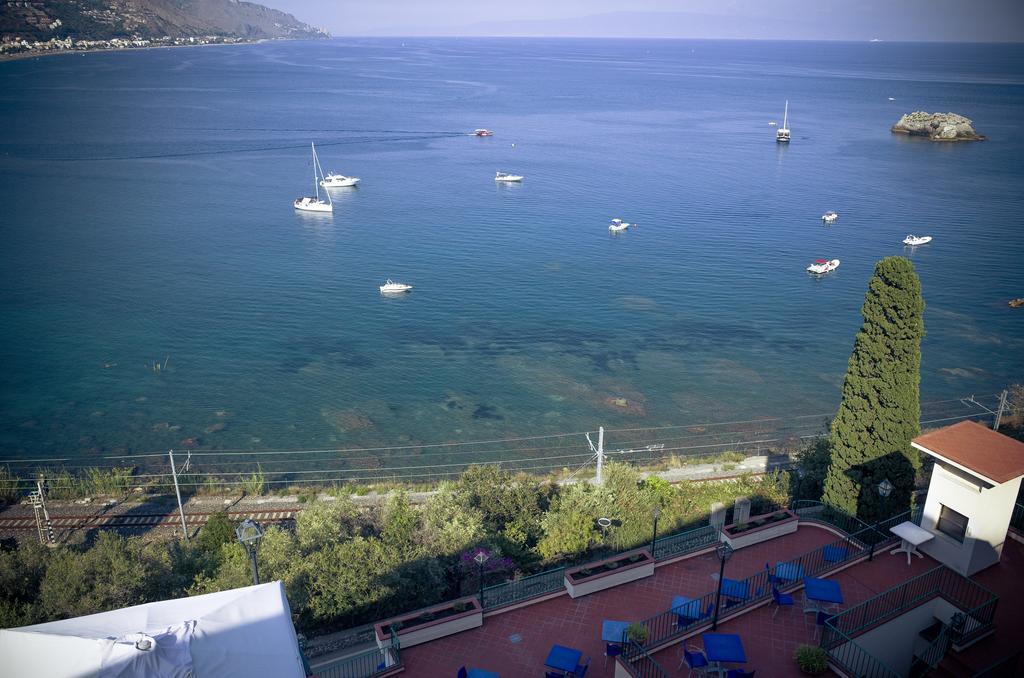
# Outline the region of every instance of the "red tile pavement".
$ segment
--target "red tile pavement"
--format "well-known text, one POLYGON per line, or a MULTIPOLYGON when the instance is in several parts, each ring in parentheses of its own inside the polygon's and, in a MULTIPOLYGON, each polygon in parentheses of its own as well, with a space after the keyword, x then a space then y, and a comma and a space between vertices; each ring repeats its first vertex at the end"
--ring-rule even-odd
MULTIPOLYGON (((497 671, 504 678, 543 676, 543 662, 553 643, 574 647, 593 660, 588 676, 613 675, 612 661, 604 670, 604 645, 599 636, 602 619, 637 621, 668 610, 673 595, 699 596, 714 591, 719 565, 713 552, 709 552, 657 568, 655 576, 573 600, 566 594, 558 598, 485 618, 483 627, 403 650, 402 657, 407 676, 454 676, 461 665, 497 671)), ((814 626, 806 625, 800 610, 784 609, 772 620, 772 610, 766 606, 719 625, 720 631, 740 633, 749 659, 747 667, 757 669, 759 676, 800 676, 792 659, 792 650, 800 643, 813 642, 814 626)), ((908 567, 904 556, 885 553, 869 563, 858 564, 832 577, 840 582, 848 606, 862 601, 938 564, 929 558, 917 559, 908 567)), ((726 567, 726 577, 740 579, 760 572, 766 562, 786 561, 838 539, 834 533, 813 525, 802 525, 795 533, 737 551, 726 567)), ((657 653, 656 660, 672 675, 678 674, 679 646, 657 653)))

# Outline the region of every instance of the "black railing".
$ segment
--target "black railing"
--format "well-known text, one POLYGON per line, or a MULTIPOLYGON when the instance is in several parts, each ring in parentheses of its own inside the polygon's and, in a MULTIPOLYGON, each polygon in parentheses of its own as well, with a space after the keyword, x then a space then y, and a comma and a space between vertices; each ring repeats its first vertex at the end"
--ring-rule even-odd
POLYGON ((391 646, 381 649, 375 648, 341 658, 321 667, 314 669, 314 675, 318 678, 371 678, 376 675, 401 668, 400 646, 397 635, 393 633, 391 646))
POLYGON ((629 668, 633 675, 637 678, 669 678, 671 674, 664 669, 646 650, 644 647, 631 640, 627 640, 623 648, 624 652, 628 650, 635 659, 629 668))
MULTIPOLYGON (((688 603, 686 608, 679 610, 668 610, 640 622, 648 630, 647 647, 659 646, 687 636, 697 629, 710 623, 714 613, 715 592, 709 592, 697 598, 698 603, 688 603), (693 610, 699 606, 699 613, 693 610)), ((831 542, 786 562, 786 571, 798 573, 793 584, 808 576, 821 576, 869 553, 869 547, 860 539, 871 532, 874 528, 868 527, 855 534, 831 542)), ((719 617, 725 617, 759 604, 771 598, 773 582, 784 588, 788 584, 784 581, 779 582, 775 575, 764 569, 742 581, 746 588, 746 596, 741 598, 722 595, 719 602, 721 606, 719 617)), ((622 658, 633 669, 635 661, 643 655, 627 646, 623 649, 622 658)), ((774 571, 780 571, 777 565, 774 571)))

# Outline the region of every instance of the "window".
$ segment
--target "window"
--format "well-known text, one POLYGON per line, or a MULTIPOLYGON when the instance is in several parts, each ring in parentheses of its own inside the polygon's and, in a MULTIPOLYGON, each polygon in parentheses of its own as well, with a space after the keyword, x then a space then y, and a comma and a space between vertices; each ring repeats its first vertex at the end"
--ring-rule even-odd
POLYGON ((965 538, 968 521, 968 517, 940 504, 940 515, 936 527, 939 531, 956 540, 962 544, 965 538))

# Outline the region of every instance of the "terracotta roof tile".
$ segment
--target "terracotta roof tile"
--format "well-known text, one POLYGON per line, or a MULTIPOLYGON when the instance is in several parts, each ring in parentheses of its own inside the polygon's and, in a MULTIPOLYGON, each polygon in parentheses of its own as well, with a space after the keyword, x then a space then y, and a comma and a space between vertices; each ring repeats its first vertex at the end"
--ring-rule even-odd
POLYGON ((1004 483, 1024 474, 1024 444, 972 421, 964 421, 917 437, 912 441, 915 445, 955 463, 989 480, 1004 483))

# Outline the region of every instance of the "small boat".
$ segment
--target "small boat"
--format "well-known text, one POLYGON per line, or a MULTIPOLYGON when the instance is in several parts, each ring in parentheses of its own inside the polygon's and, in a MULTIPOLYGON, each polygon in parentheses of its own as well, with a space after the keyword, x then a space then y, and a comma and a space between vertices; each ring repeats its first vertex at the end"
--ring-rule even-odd
POLYGON ((823 214, 821 218, 822 222, 826 224, 826 225, 830 225, 835 222, 838 218, 838 213, 830 210, 823 214))
POLYGON ((613 233, 617 233, 622 232, 628 229, 632 224, 624 222, 620 219, 616 218, 611 220, 608 230, 613 233))
POLYGON ((329 173, 320 181, 320 185, 326 188, 350 187, 355 186, 360 182, 360 178, 333 173, 329 173))
POLYGON ((1011 308, 1015 308, 1024 307, 1024 298, 1016 298, 1009 301, 1008 304, 1011 308))
POLYGON ((380 292, 385 294, 394 293, 400 293, 407 292, 412 290, 412 286, 407 284, 395 282, 390 279, 387 279, 385 284, 379 287, 380 292))
POLYGON ((493 136, 494 132, 489 130, 480 128, 474 130, 473 135, 479 137, 486 137, 493 136))
POLYGON ((315 145, 311 143, 313 167, 313 183, 315 192, 315 196, 305 196, 294 200, 293 203, 294 208, 301 211, 318 212, 326 213, 333 212, 333 206, 331 201, 330 194, 326 192, 327 201, 322 200, 319 195, 319 189, 320 179, 324 176, 317 157, 315 149, 315 145))
POLYGON ((773 127, 777 127, 778 123, 774 121, 772 121, 768 123, 768 125, 773 127))
POLYGON ((497 171, 495 177, 495 181, 504 182, 521 182, 524 176, 505 173, 506 172, 497 171))
POLYGON ((818 275, 825 274, 835 270, 840 265, 840 261, 837 259, 830 260, 818 259, 806 268, 807 272, 818 275))
POLYGON ((895 98, 893 97, 888 97, 888 100, 891 101, 895 101, 895 98))
POLYGON ((931 242, 933 238, 930 236, 919 236, 909 235, 903 240, 903 244, 910 246, 914 246, 921 245, 931 242))
POLYGON ((789 143, 791 134, 788 125, 788 99, 785 104, 784 119, 783 126, 776 130, 776 141, 780 143, 789 143))

